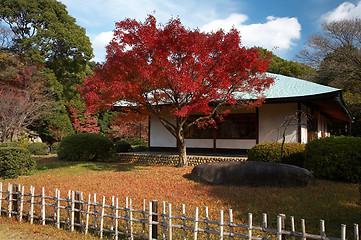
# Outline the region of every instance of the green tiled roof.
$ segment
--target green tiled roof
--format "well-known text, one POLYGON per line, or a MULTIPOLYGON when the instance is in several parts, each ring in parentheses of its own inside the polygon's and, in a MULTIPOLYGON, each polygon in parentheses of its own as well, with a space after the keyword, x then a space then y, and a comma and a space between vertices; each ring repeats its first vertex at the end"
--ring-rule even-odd
POLYGON ((271 73, 267 73, 267 76, 274 78, 274 83, 269 89, 265 91, 265 95, 266 99, 287 98, 293 98, 309 96, 316 95, 325 94, 335 92, 339 92, 340 89, 322 85, 304 80, 299 79, 271 73))

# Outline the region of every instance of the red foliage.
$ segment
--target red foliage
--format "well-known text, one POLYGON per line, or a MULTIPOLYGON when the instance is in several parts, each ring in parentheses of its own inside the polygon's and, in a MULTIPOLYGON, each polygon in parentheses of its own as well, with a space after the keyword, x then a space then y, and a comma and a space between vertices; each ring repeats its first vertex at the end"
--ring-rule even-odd
POLYGON ((263 101, 262 92, 272 84, 273 80, 264 75, 268 67, 268 60, 263 57, 256 48, 247 49, 241 46, 239 32, 234 29, 227 33, 221 30, 211 33, 205 33, 198 30, 191 30, 183 26, 179 19, 172 19, 165 25, 159 25, 151 14, 144 23, 129 19, 117 23, 113 39, 107 47, 107 58, 105 63, 96 70, 94 76, 85 80, 82 90, 89 110, 93 111, 107 109, 120 99, 122 107, 126 106, 134 112, 158 117, 166 128, 176 137, 179 146, 183 148, 183 130, 188 125, 210 120, 215 114, 221 114, 224 112, 219 107, 226 104, 250 107, 259 106, 263 101), (201 113, 205 115, 191 123, 185 121, 193 113, 201 113), (253 97, 253 100, 241 100, 235 96, 236 91, 238 95, 246 94, 253 97))
POLYGON ((34 121, 38 119, 41 114, 48 110, 50 101, 49 90, 45 87, 46 85, 47 79, 43 73, 43 67, 29 62, 22 61, 15 56, 5 53, 0 53, 0 135, 0 141, 16 141, 19 131, 34 123, 34 121))
POLYGON ((71 114, 71 120, 75 131, 78 132, 98 133, 99 133, 100 129, 97 119, 93 116, 87 111, 83 113, 78 109, 74 107, 68 107, 68 110, 71 114))

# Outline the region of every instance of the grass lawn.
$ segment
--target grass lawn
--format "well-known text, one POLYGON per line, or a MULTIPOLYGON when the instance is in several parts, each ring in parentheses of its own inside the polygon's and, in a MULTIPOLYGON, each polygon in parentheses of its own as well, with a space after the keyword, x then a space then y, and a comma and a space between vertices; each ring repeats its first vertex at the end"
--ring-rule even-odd
MULTIPOLYGON (((267 212, 270 226, 276 229, 276 216, 280 213, 295 217, 296 225, 296 231, 300 231, 300 219, 304 218, 306 222, 306 232, 319 234, 319 220, 323 218, 326 222, 326 236, 340 237, 340 224, 347 224, 347 237, 351 237, 353 230, 353 223, 361 223, 361 208, 356 203, 359 199, 358 185, 354 184, 321 180, 317 180, 315 184, 307 187, 259 187, 237 186, 217 186, 192 181, 187 176, 191 171, 193 167, 183 168, 178 168, 170 166, 149 166, 115 163, 85 162, 63 162, 52 156, 37 158, 37 168, 33 175, 24 176, 2 182, 6 186, 8 182, 21 184, 26 186, 26 192, 29 192, 29 185, 35 186, 36 192, 40 193, 41 187, 45 186, 46 194, 54 196, 55 188, 61 189, 62 197, 65 197, 68 190, 79 190, 86 194, 98 193, 99 198, 103 195, 110 201, 112 195, 123 200, 127 196, 132 198, 134 207, 140 210, 144 198, 148 201, 155 200, 173 204, 174 215, 180 215, 181 204, 186 203, 187 216, 192 217, 196 206, 200 207, 200 213, 204 218, 204 207, 208 205, 211 219, 218 220, 220 208, 226 211, 231 208, 236 222, 247 223, 247 216, 249 212, 253 213, 253 219, 254 225, 261 226, 262 214, 267 212)), ((120 203, 124 207, 124 200, 120 203)))

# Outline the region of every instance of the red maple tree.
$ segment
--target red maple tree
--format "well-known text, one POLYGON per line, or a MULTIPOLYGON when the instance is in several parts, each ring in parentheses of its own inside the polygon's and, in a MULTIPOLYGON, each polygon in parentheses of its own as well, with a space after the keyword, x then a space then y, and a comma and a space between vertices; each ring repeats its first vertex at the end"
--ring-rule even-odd
POLYGON ((98 121, 94 116, 93 117, 89 111, 85 111, 84 113, 78 109, 70 105, 67 109, 70 114, 71 114, 70 118, 75 131, 78 133, 99 133, 100 131, 100 126, 98 125, 98 121))
POLYGON ((187 166, 186 148, 184 136, 184 130, 195 124, 211 123, 214 116, 225 114, 222 105, 235 105, 241 107, 255 107, 260 105, 263 101, 262 93, 274 80, 263 75, 268 67, 268 59, 259 53, 258 49, 242 47, 239 32, 233 29, 226 33, 222 30, 210 33, 201 32, 197 29, 191 30, 183 26, 179 19, 171 19, 166 25, 158 24, 154 16, 149 15, 145 22, 128 19, 117 23, 113 39, 107 47, 107 53, 106 62, 96 70, 94 75, 84 82, 82 89, 89 110, 93 111, 102 110, 110 107, 116 102, 133 113, 157 117, 167 130, 176 138, 180 159, 179 166, 187 166), (204 115, 190 122, 189 116, 195 113, 204 115), (248 100, 240 98, 241 94, 246 94, 248 100))

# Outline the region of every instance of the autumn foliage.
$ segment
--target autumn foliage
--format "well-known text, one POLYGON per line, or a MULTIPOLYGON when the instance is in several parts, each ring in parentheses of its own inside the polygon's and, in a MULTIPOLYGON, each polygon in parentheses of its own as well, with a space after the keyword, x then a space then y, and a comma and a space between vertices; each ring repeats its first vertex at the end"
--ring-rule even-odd
POLYGON ((117 104, 133 113, 157 117, 165 127, 177 140, 181 161, 180 166, 187 165, 185 149, 184 130, 192 125, 211 121, 215 115, 222 115, 224 110, 219 109, 223 104, 251 107, 259 106, 263 100, 262 92, 272 83, 272 78, 266 78, 264 74, 268 67, 268 60, 263 57, 256 48, 246 48, 241 46, 241 41, 238 30, 233 29, 227 33, 221 30, 210 33, 201 32, 197 29, 191 30, 183 26, 179 19, 172 19, 165 25, 159 24, 151 14, 144 22, 129 19, 116 23, 113 40, 108 44, 106 62, 96 70, 94 76, 87 79, 84 83, 82 91, 90 111, 103 110, 117 104), (203 114, 203 116, 191 122, 187 121, 189 116, 194 113, 203 114), (250 101, 239 98, 243 93, 250 101))
POLYGON ((43 67, 35 64, 20 60, 18 57, 5 53, 0 53, 0 137, 0 142, 11 141, 15 141, 20 131, 32 124, 38 119, 41 114, 48 110, 51 100, 49 93, 49 89, 46 88, 47 83, 47 79, 43 73, 43 67))

